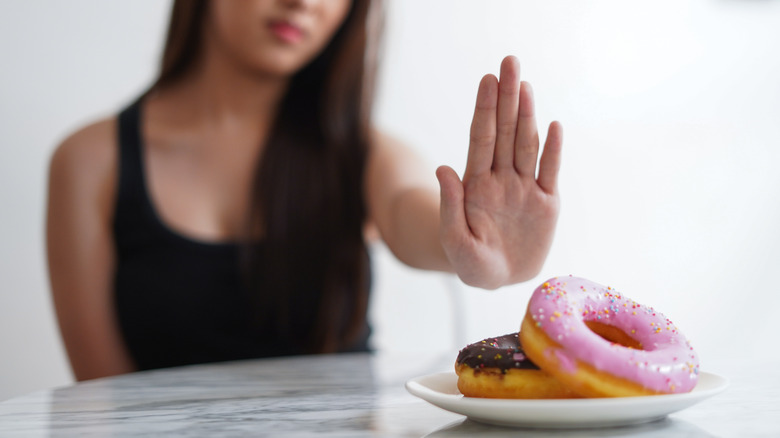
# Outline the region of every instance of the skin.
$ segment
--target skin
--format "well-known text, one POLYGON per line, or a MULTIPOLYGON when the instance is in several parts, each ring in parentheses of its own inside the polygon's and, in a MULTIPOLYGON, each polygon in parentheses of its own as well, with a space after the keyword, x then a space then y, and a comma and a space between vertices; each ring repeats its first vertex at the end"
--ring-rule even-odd
MULTIPOLYGON (((209 242, 236 241, 244 230, 253 170, 278 104, 291 76, 324 48, 346 15, 349 0, 244 0, 212 3, 205 26, 204 49, 195 68, 182 79, 144 100, 143 132, 145 177, 155 210, 167 227, 191 239, 209 242), (304 38, 293 44, 278 40, 266 27, 256 25, 284 19, 300 27, 304 38)), ((401 261, 413 267, 453 272, 470 285, 491 289, 531 278, 539 271, 550 247, 558 211, 557 178, 562 137, 559 123, 551 124, 538 172, 535 165, 539 147, 529 84, 519 82, 519 63, 508 56, 501 65, 501 80, 487 74, 480 83, 471 135, 467 168, 462 181, 450 167, 437 169, 438 189, 432 173, 408 147, 380 132, 374 130, 365 181, 368 210, 367 236, 378 235, 401 261)), ((66 138, 51 157, 47 219, 47 245, 51 286, 61 333, 77 381, 130 372, 136 370, 123 342, 114 310, 112 281, 116 258, 112 230, 118 163, 115 117, 88 125, 66 138)))
POLYGON ((557 121, 550 124, 538 170, 536 165, 539 152, 539 140, 534 113, 533 97, 530 84, 519 81, 519 62, 511 56, 502 60, 500 81, 490 74, 481 79, 470 135, 471 139, 465 173, 462 182, 451 168, 443 166, 436 171, 441 187, 441 242, 448 259, 462 280, 468 284, 489 289, 530 279, 540 271, 551 245, 559 208, 557 184, 562 142, 562 127, 557 121))

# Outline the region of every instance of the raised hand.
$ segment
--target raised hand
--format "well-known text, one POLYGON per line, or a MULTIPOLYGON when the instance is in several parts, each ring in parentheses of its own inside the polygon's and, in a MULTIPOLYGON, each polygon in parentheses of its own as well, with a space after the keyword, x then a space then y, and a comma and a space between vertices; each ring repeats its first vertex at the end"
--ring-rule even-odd
POLYGON ((537 172, 537 159, 539 152, 539 138, 534 113, 533 93, 529 84, 520 80, 519 61, 510 55, 502 61, 499 81, 494 75, 485 75, 480 82, 472 124, 467 164, 462 182, 452 168, 442 165, 436 172, 441 188, 441 243, 450 262, 462 281, 469 285, 490 289, 530 279, 540 271, 551 246, 559 209, 557 182, 562 142, 562 127, 557 121, 550 124, 537 172))

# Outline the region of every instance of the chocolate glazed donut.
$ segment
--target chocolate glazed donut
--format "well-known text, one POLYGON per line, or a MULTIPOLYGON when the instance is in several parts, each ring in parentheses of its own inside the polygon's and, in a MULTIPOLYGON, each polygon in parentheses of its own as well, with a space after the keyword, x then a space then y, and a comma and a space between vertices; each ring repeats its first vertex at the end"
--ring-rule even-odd
POLYGON ((463 395, 470 397, 528 399, 573 398, 578 396, 552 377, 538 368, 531 360, 526 357, 519 342, 518 333, 511 333, 503 336, 485 339, 467 346, 460 351, 454 368, 458 376, 458 388, 463 395))
POLYGON ((518 333, 514 333, 495 338, 489 338, 467 346, 460 351, 456 361, 458 365, 466 365, 472 368, 477 372, 483 368, 499 368, 504 375, 508 369, 526 369, 539 370, 539 367, 527 359, 519 344, 518 333))

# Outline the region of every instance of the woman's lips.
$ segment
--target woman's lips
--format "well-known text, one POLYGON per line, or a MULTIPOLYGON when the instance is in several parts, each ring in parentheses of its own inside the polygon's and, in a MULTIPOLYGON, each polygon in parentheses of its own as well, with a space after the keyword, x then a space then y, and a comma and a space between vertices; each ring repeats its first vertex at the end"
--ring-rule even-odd
POLYGON ((275 37, 281 41, 290 44, 300 41, 304 36, 303 32, 300 28, 289 22, 283 21, 275 21, 270 23, 270 28, 275 37))

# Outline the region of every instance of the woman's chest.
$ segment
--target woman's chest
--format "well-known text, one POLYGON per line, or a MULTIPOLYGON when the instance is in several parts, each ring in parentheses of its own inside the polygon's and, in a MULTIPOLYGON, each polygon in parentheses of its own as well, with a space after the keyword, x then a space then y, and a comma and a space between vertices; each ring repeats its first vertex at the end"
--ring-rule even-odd
POLYGON ((256 171, 260 157, 260 146, 253 138, 225 136, 212 137, 193 138, 188 141, 148 142, 145 153, 146 184, 150 200, 161 220, 170 228, 183 235, 205 241, 236 241, 246 234, 256 171))

